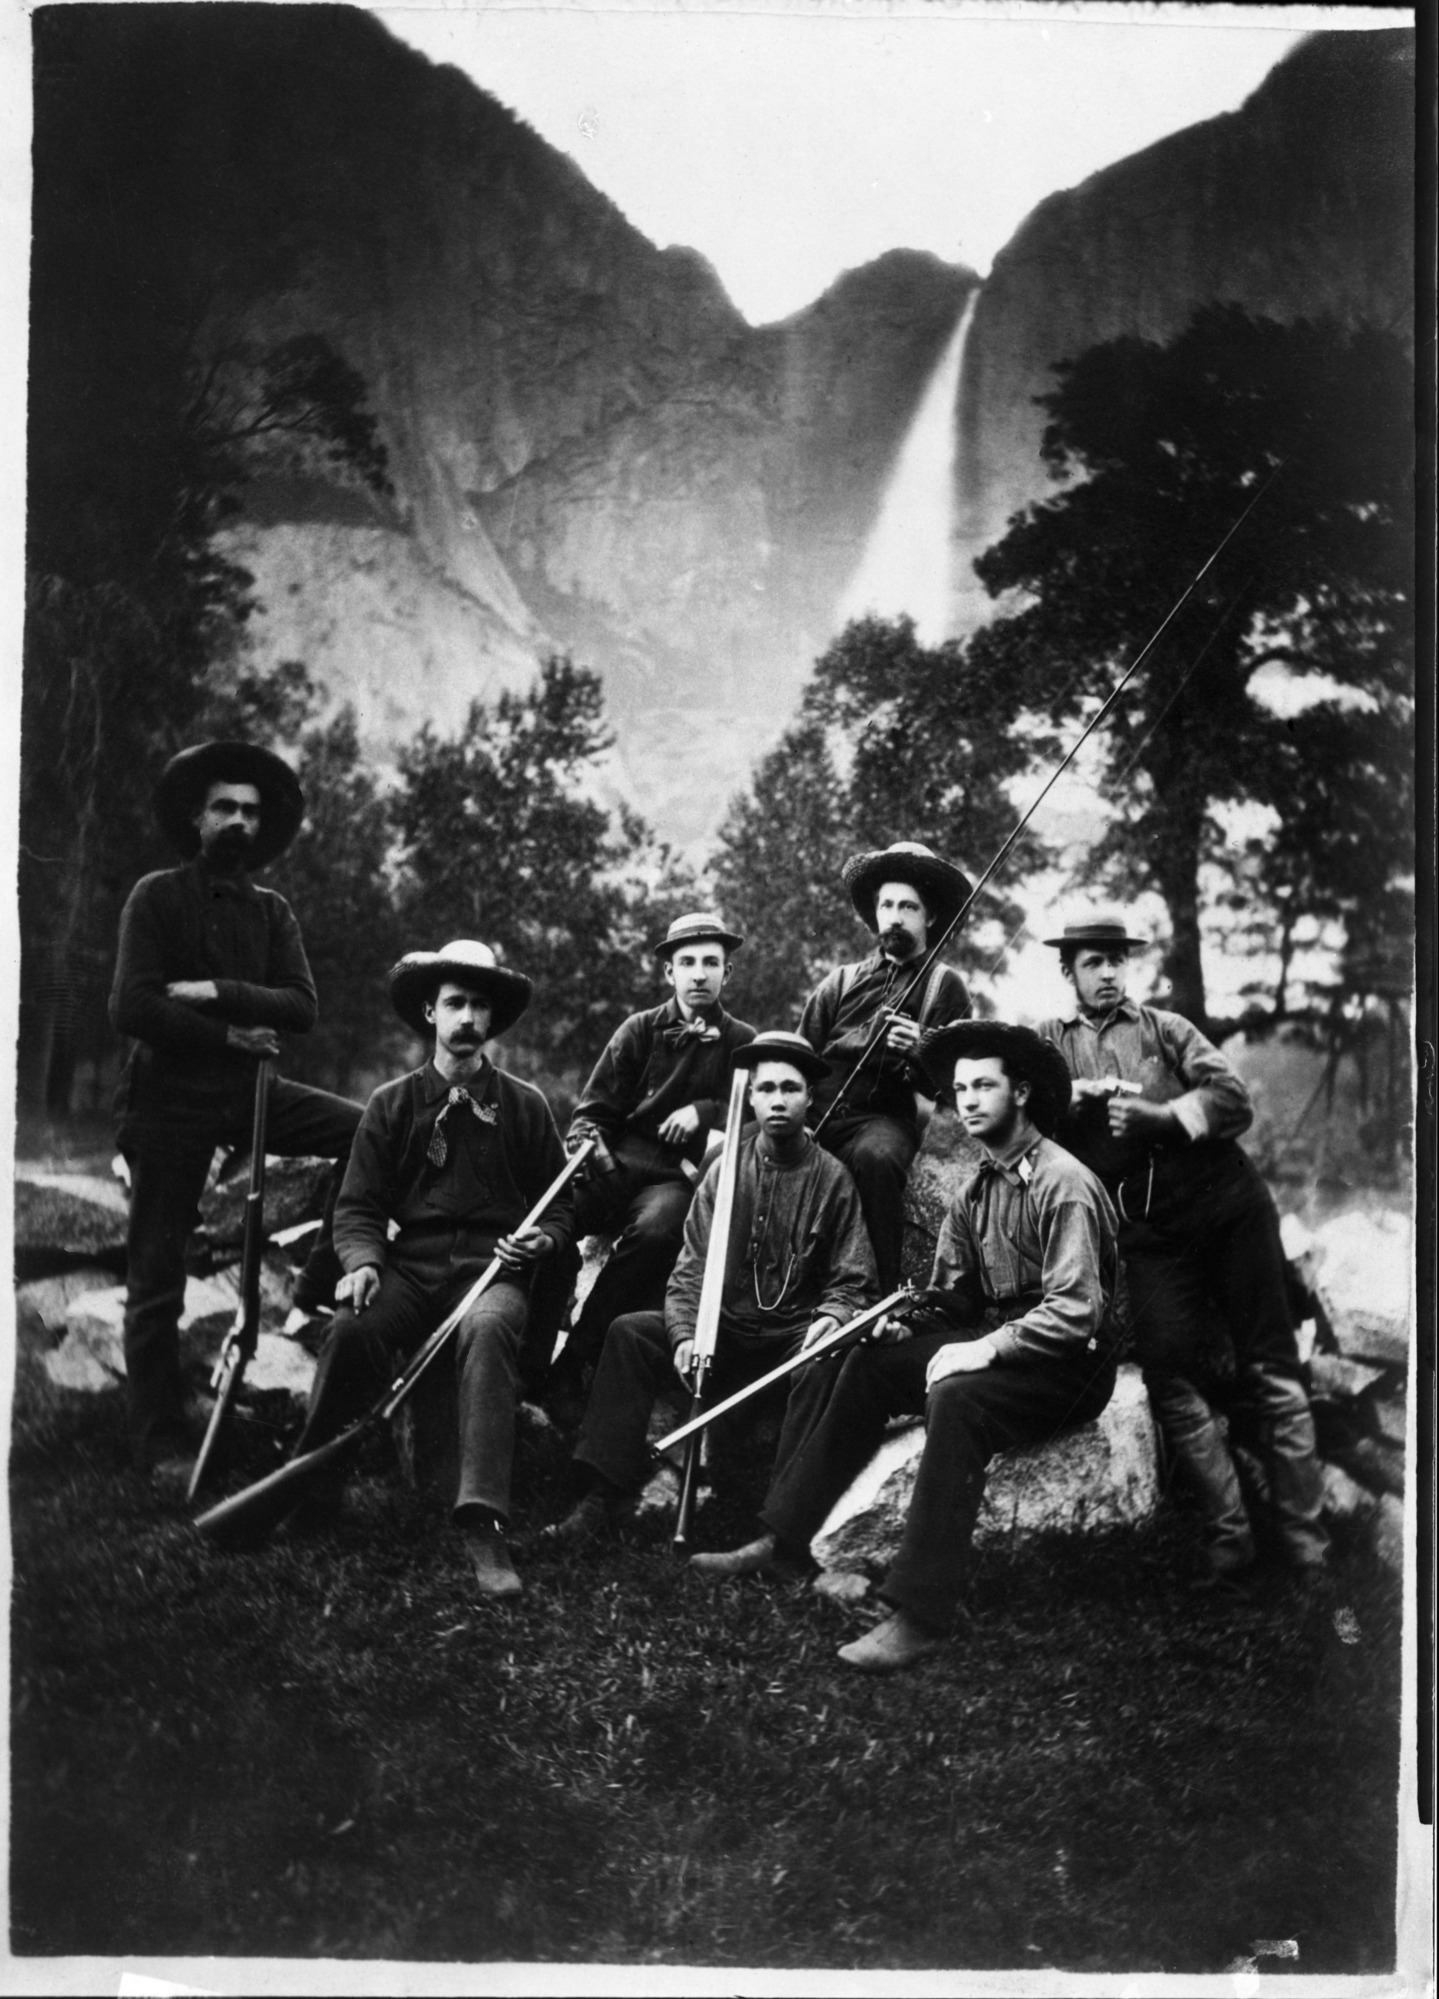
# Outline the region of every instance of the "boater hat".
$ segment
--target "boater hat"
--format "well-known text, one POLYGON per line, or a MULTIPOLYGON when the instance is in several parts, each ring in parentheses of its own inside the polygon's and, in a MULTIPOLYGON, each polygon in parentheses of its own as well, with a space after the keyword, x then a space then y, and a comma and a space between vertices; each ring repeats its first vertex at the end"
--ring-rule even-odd
POLYGON ((1094 913, 1066 924, 1061 935, 1042 940, 1051 947, 1074 946, 1141 948, 1149 942, 1147 938, 1129 934, 1124 918, 1116 912, 1105 911, 1094 913))
POLYGON ((841 868, 842 879, 861 919, 870 930, 877 930, 875 907, 878 891, 886 882, 902 881, 918 889, 932 913, 935 934, 947 929, 972 892, 972 884, 960 869, 942 859, 926 846, 912 842, 897 842, 885 849, 852 856, 841 868))
POLYGON ((243 741, 221 739, 190 746, 173 757, 162 772, 153 797, 156 816, 168 842, 186 859, 193 858, 201 847, 195 820, 211 785, 221 781, 254 785, 260 794, 262 816, 249 865, 258 869, 277 857, 292 842, 305 814, 304 794, 293 770, 274 752, 243 741))
POLYGON ((504 1033, 522 1015, 532 996, 533 983, 527 976, 500 966, 491 947, 474 940, 453 940, 436 952, 410 952, 389 973, 390 996, 397 1014, 423 1039, 433 1032, 433 1024, 425 1019, 423 1010, 444 981, 453 981, 480 993, 493 1005, 490 1038, 504 1033))
POLYGON ((682 916, 672 921, 664 939, 654 947, 654 955, 667 961, 674 951, 682 946, 711 941, 721 943, 731 953, 744 943, 743 937, 726 929, 717 914, 710 912, 698 912, 682 916))
POLYGON ((998 1021, 967 1020, 939 1027, 923 1037, 916 1057, 935 1095, 952 1089, 955 1063, 962 1058, 1002 1057, 1008 1073, 1029 1082, 1028 1115, 1044 1135, 1050 1136, 1069 1105, 1072 1093, 1069 1071, 1060 1050, 1029 1028, 998 1021))
POLYGON ((809 1080, 818 1082, 826 1079, 829 1073, 829 1065, 807 1038, 797 1033, 783 1030, 770 1030, 761 1033, 737 1051, 733 1058, 734 1068, 754 1070, 763 1061, 782 1061, 796 1068, 809 1080))

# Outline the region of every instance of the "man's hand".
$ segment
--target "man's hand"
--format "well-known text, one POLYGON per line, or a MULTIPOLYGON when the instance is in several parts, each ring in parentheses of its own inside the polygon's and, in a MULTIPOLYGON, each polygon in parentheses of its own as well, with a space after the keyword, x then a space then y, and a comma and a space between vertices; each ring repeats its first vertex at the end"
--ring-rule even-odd
POLYGON ((840 1321, 831 1314, 822 1314, 813 1321, 806 1331, 802 1343, 802 1351, 807 1350, 827 1334, 837 1329, 840 1321))
POLYGON ((692 1387, 692 1375, 694 1364, 694 1343, 692 1339, 681 1340, 675 1348, 673 1354, 673 1364, 680 1379, 687 1387, 692 1387))
POLYGON ((1120 1078, 1113 1076, 1097 1077, 1074 1077, 1071 1083, 1071 1099, 1073 1103, 1107 1100, 1113 1098, 1119 1090, 1120 1078))
POLYGON ((700 1128, 701 1120, 699 1110, 692 1104, 680 1108, 668 1115, 658 1127, 658 1135, 665 1144, 679 1147, 685 1144, 696 1135, 700 1128))
POLYGON ((586 1142, 597 1135, 595 1129, 590 1126, 578 1126, 571 1129, 564 1141, 564 1147, 567 1154, 572 1156, 586 1142))
POLYGON ((357 1314, 363 1311, 374 1298, 380 1286, 380 1272, 378 1267, 367 1265, 344 1275, 337 1282, 335 1290, 336 1305, 349 1305, 357 1314))
POLYGON ((903 1014, 891 1013, 885 1038, 887 1047, 898 1053, 909 1054, 916 1048, 921 1037, 921 1029, 916 1021, 903 1014))
POLYGON ((926 1388, 931 1389, 951 1374, 983 1370, 994 1363, 995 1351, 991 1341, 987 1337, 970 1342, 959 1342, 947 1344, 938 1349, 929 1361, 926 1373, 926 1388))
POLYGON ((1116 1096, 1110 1102, 1107 1115, 1110 1130, 1115 1136, 1157 1140, 1174 1134, 1178 1122, 1170 1106, 1126 1096, 1116 1096))
POLYGON ((197 1006, 217 1001, 219 996, 216 983, 211 980, 176 980, 168 983, 166 987, 167 997, 180 1003, 197 1006))
POLYGON ((522 1270, 551 1253, 554 1247, 553 1239, 542 1228, 533 1225, 517 1230, 499 1240, 495 1247, 495 1254, 508 1269, 522 1270))
POLYGON ((276 1031, 268 1027, 243 1027, 232 1024, 227 1028, 226 1043, 229 1048, 257 1057, 276 1057, 279 1052, 279 1040, 276 1031))
POLYGON ((887 1313, 879 1321, 868 1337, 877 1343, 898 1344, 913 1337, 914 1329, 906 1317, 898 1313, 887 1313))

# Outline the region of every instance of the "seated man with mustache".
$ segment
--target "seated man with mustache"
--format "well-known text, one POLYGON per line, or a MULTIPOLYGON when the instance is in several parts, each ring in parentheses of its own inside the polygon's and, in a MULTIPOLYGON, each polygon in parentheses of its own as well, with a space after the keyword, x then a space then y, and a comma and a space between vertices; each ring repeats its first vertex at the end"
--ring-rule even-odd
POLYGON ((970 895, 971 884, 960 870, 918 843, 898 842, 881 851, 859 854, 845 863, 842 876, 860 919, 878 936, 875 952, 828 975, 805 1002, 798 1029, 825 1060, 828 1073, 815 1091, 815 1117, 823 1120, 821 1143, 848 1167, 856 1183, 872 1245, 881 1295, 900 1282, 906 1183, 932 1108, 912 1063, 922 1032, 966 1017, 971 1006, 965 982, 954 968, 936 963, 916 993, 905 995, 933 940, 943 933, 970 895), (878 1029, 882 1045, 866 1056, 878 1029))

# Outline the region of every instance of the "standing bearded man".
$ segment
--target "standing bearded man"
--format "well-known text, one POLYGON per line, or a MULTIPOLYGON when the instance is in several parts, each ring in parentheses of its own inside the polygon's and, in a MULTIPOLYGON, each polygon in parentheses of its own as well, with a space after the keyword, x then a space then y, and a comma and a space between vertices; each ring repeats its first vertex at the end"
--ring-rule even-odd
MULTIPOLYGON (((185 1289, 184 1254, 216 1145, 249 1145, 257 1060, 279 1054, 281 1033, 306 1033, 317 1019, 317 999, 298 924, 286 900, 248 878, 287 848, 304 818, 304 793, 287 764, 267 750, 242 742, 213 740, 178 753, 161 775, 154 802, 160 826, 188 864, 142 878, 122 913, 110 1012, 113 1026, 136 1040, 117 1094, 117 1140, 131 1173, 124 1336, 131 1445, 136 1466, 168 1497, 182 1489, 200 1429, 185 1408, 177 1336, 185 1289)), ((265 1149, 278 1154, 346 1159, 362 1111, 358 1103, 274 1077, 269 1086, 265 1149)), ((330 1302, 338 1269, 330 1237, 333 1182, 319 1238, 297 1283, 295 1304, 311 1310, 330 1302)))
POLYGON ((875 952, 828 975, 806 1000, 798 1028, 827 1063, 828 1075, 815 1091, 816 1119, 823 1119, 821 1142, 848 1167, 856 1183, 873 1249, 881 1295, 897 1287, 900 1279, 906 1183, 934 1103, 913 1060, 922 1033, 967 1017, 971 1004, 964 980, 954 968, 937 963, 917 990, 901 1001, 933 939, 946 931, 972 892, 963 872, 920 844, 900 841, 883 850, 856 855, 845 863, 841 875, 862 922, 878 936, 875 952), (859 1067, 882 1020, 881 1044, 859 1067))
POLYGON ((1073 1101, 1058 1136, 1103 1181, 1118 1207, 1136 1350, 1159 1426, 1202 1501, 1206 1523, 1208 1568, 1201 1585, 1242 1595, 1256 1560, 1255 1539, 1234 1463, 1204 1386, 1208 1325, 1221 1313, 1236 1351, 1234 1402, 1256 1420, 1268 1478, 1277 1552, 1295 1570, 1316 1576, 1325 1565, 1328 1537, 1322 1522, 1323 1487, 1288 1295, 1277 1213, 1269 1190, 1235 1138, 1253 1122, 1248 1090, 1222 1053, 1183 1016, 1128 999, 1129 960, 1145 943, 1118 914, 1105 913, 1070 925, 1050 940, 1076 996, 1072 1015, 1040 1022, 1040 1031, 1061 1053, 1073 1079, 1073 1101))

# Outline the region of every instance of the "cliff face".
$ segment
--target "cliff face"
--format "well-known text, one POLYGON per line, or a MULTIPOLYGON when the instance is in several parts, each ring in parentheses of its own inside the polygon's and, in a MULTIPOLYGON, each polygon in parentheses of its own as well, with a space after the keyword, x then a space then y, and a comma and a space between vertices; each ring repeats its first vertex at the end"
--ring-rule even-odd
POLYGON ((1326 316, 1409 329, 1412 323, 1414 37, 1406 31, 1319 34, 1295 50, 1238 111, 1187 129, 1041 203, 996 260, 979 300, 969 340, 959 414, 957 615, 964 626, 990 609, 968 566, 1002 532, 1010 513, 1045 492, 1047 480, 1038 452, 1045 416, 1032 399, 1057 385, 1052 364, 1123 333, 1160 341, 1173 337, 1201 304, 1219 300, 1280 321, 1326 316))

